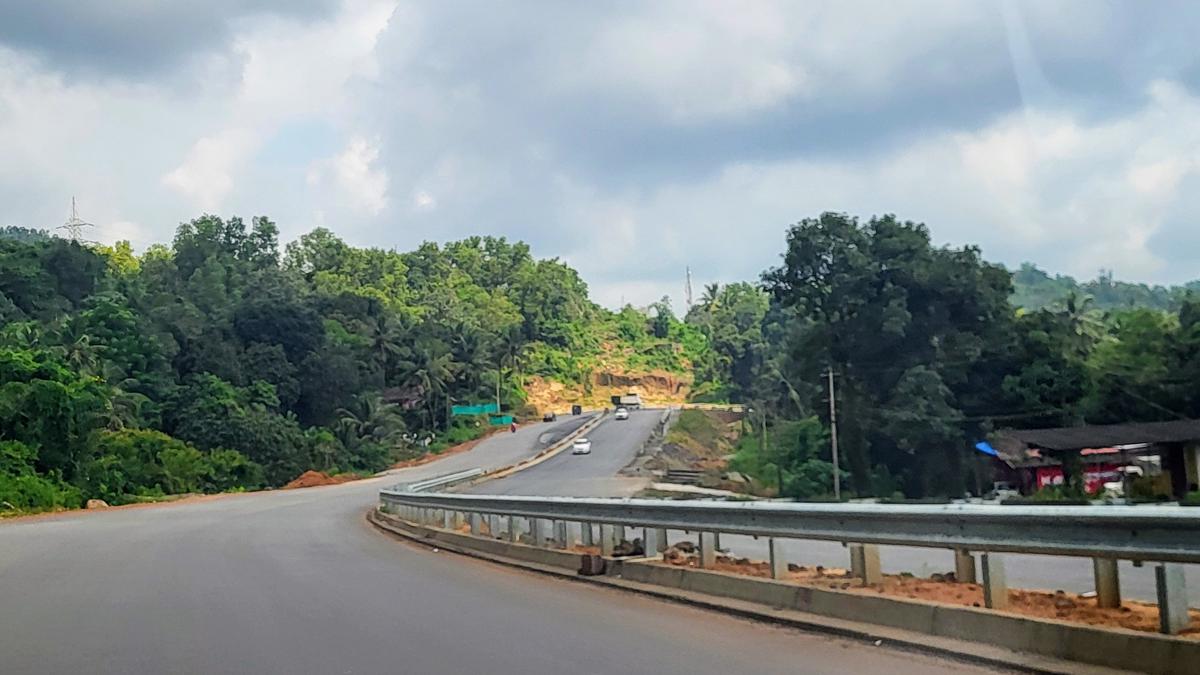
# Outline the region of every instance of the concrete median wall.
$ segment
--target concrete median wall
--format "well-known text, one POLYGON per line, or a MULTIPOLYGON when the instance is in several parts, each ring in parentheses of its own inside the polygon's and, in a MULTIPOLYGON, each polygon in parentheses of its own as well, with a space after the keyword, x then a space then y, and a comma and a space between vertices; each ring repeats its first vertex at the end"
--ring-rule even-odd
POLYGON ((1105 629, 997 613, 981 609, 883 597, 875 597, 849 592, 795 585, 765 579, 637 561, 625 561, 619 565, 621 577, 629 580, 747 601, 778 608, 791 609, 846 620, 888 626, 938 636, 985 643, 1020 651, 1109 667, 1152 673, 1177 674, 1200 672, 1200 642, 1183 638, 1119 629, 1105 629))

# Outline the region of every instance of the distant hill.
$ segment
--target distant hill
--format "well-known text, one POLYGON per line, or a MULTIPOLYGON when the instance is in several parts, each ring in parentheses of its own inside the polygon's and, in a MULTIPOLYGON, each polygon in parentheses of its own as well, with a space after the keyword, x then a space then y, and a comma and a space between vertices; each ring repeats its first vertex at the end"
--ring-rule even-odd
POLYGON ((1092 297, 1095 309, 1106 310, 1126 308, 1148 308, 1164 310, 1176 310, 1188 292, 1200 291, 1200 280, 1189 282, 1182 286, 1149 285, 1114 280, 1110 272, 1102 272, 1096 279, 1080 282, 1070 276, 1060 275, 1052 276, 1030 263, 1023 263, 1019 269, 1013 273, 1013 293, 1010 299, 1015 306, 1030 310, 1060 306, 1072 292, 1092 297))
POLYGON ((51 236, 47 231, 15 226, 0 226, 0 238, 14 240, 24 243, 28 243, 46 240, 51 236))

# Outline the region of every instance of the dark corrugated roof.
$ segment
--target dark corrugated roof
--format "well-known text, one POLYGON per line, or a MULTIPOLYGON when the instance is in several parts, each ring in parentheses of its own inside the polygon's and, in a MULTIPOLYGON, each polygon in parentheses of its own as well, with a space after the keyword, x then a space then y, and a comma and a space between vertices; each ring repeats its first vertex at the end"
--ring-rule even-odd
POLYGON ((1200 441, 1200 420, 1180 420, 1163 422, 1084 426, 1059 428, 1000 431, 1002 435, 1015 438, 1028 445, 1053 450, 1072 450, 1144 443, 1168 443, 1200 441))

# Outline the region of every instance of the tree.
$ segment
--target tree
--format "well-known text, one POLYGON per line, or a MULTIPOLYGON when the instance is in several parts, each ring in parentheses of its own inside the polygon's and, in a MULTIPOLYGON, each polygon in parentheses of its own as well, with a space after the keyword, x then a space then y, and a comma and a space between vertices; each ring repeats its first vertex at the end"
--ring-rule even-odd
POLYGON ((384 313, 373 318, 366 322, 368 346, 371 357, 382 373, 384 384, 391 382, 397 365, 404 357, 406 353, 406 338, 404 330, 396 316, 384 313))
MULTIPOLYGON (((843 214, 826 213, 791 227, 783 264, 763 274, 764 284, 777 302, 800 318, 788 348, 789 360, 783 369, 795 381, 816 381, 822 371, 832 366, 840 375, 839 405, 844 412, 838 436, 856 490, 869 491, 874 467, 881 463, 895 473, 907 467, 911 454, 942 446, 951 436, 946 428, 904 426, 905 438, 877 434, 879 412, 904 393, 915 393, 925 398, 910 405, 929 407, 926 417, 948 418, 960 415, 956 400, 984 403, 979 387, 982 354, 1003 351, 1014 315, 1007 300, 1012 282, 1004 269, 983 262, 973 247, 959 250, 933 247, 925 226, 886 216, 863 222, 843 214)), ((920 489, 957 484, 957 477, 935 479, 920 489)), ((893 431, 901 431, 893 418, 893 431)))
POLYGON ((408 385, 418 388, 423 394, 428 425, 434 430, 438 428, 440 420, 449 417, 439 413, 439 407, 443 409, 448 408, 447 392, 453 379, 451 356, 440 343, 429 342, 416 346, 410 361, 403 363, 404 380, 408 385))

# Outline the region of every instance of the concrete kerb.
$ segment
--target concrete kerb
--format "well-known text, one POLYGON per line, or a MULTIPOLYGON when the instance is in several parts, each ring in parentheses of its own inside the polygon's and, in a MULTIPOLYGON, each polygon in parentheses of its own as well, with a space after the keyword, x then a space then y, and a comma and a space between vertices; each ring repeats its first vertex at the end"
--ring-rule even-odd
MULTIPOLYGON (((608 558, 606 576, 582 576, 578 574, 580 554, 474 537, 467 534, 440 531, 406 522, 371 508, 366 515, 367 521, 376 528, 419 544, 482 560, 575 582, 595 584, 662 600, 804 631, 825 634, 877 646, 885 641, 889 648, 937 656, 962 662, 1006 669, 1011 671, 1052 675, 1108 675, 1119 671, 1043 655, 1012 651, 970 639, 937 636, 912 630, 910 626, 894 628, 876 621, 861 622, 787 608, 778 595, 766 603, 707 593, 677 585, 640 581, 636 570, 653 569, 680 574, 692 572, 741 580, 740 576, 717 572, 669 567, 639 558, 608 558)), ((841 592, 797 586, 788 586, 797 601, 816 591, 833 594, 832 603, 841 604, 846 596, 869 600, 887 600, 841 592)), ((1135 649, 1135 645, 1119 640, 1120 648, 1135 649)))

